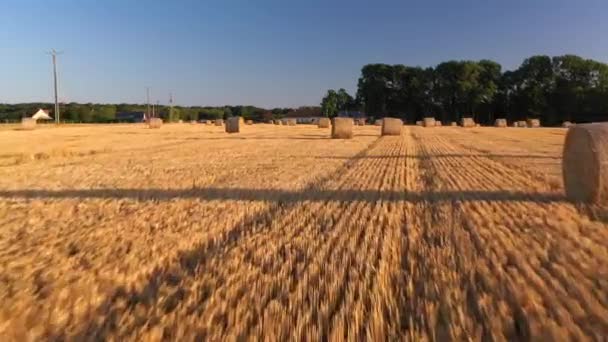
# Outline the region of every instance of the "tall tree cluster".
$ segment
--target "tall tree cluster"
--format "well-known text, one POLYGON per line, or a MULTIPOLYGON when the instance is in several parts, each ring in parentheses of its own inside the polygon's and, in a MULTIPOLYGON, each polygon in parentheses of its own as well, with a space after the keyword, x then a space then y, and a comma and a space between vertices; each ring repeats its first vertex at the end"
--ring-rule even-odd
MULTIPOLYGON (((352 106, 361 106, 369 116, 397 116, 412 122, 427 116, 433 116, 444 121, 456 121, 463 117, 473 117, 478 122, 489 124, 496 118, 506 118, 511 121, 538 117, 545 125, 557 125, 564 121, 587 122, 608 120, 608 65, 573 55, 552 57, 546 56, 534 56, 526 59, 517 70, 503 72, 501 65, 491 60, 469 61, 450 61, 442 63, 433 68, 425 68, 400 65, 370 64, 363 67, 359 78, 357 96, 352 106)), ((330 90, 323 100, 322 107, 330 113, 335 111, 337 95, 330 90)))

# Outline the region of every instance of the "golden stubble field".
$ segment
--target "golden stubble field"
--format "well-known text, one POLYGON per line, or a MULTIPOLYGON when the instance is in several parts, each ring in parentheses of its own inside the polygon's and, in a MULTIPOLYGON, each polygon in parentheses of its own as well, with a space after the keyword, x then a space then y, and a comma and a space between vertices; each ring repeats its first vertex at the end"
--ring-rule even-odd
POLYGON ((608 226, 600 208, 587 208, 569 203, 564 197, 561 178, 561 151, 566 130, 558 129, 406 127, 400 137, 380 137, 378 126, 355 127, 354 140, 329 140, 329 129, 264 125, 246 126, 242 134, 228 135, 216 126, 173 124, 152 131, 142 125, 70 126, 29 131, 0 130, 0 334, 2 341, 95 339, 112 340, 237 340, 245 338, 272 340, 563 340, 600 340, 608 335, 608 226))

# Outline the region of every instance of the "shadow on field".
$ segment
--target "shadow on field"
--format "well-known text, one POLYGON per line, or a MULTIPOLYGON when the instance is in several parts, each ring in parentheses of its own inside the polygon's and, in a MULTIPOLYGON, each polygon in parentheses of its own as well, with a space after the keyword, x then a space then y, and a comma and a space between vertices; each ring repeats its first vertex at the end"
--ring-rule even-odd
MULTIPOLYGON (((527 155, 505 154, 494 154, 489 153, 485 154, 442 154, 421 156, 409 155, 405 158, 413 158, 423 160, 429 160, 443 158, 480 158, 478 157, 487 158, 507 158, 530 159, 541 159, 560 160, 563 158, 558 156, 538 155, 527 155)), ((395 155, 364 155, 366 156, 356 157, 357 159, 403 159, 403 156, 395 155)), ((352 157, 326 156, 306 156, 302 156, 302 157, 318 159, 333 159, 337 160, 346 159, 352 159, 352 157)))
POLYGON ((564 195, 552 193, 534 193, 507 191, 448 191, 410 192, 367 190, 312 190, 296 191, 264 189, 216 188, 194 188, 190 189, 106 189, 58 190, 22 190, 0 191, 0 198, 53 199, 130 199, 142 201, 155 200, 194 199, 206 201, 220 200, 267 201, 282 203, 294 203, 308 201, 334 201, 351 202, 404 201, 416 203, 427 201, 489 201, 493 202, 526 201, 542 203, 559 202, 568 201, 564 195))

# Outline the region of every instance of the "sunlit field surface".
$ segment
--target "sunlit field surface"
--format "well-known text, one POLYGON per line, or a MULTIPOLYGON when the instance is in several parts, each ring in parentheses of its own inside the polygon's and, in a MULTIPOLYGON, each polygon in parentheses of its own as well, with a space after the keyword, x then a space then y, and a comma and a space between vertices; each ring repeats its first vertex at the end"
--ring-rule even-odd
POLYGON ((3 341, 95 339, 130 340, 231 340, 250 337, 273 340, 374 340, 418 339, 572 340, 601 339, 608 335, 608 224, 602 209, 570 204, 564 197, 561 176, 561 155, 566 129, 405 127, 401 136, 381 137, 379 126, 355 127, 353 140, 329 139, 329 130, 301 124, 294 127, 263 124, 245 127, 240 134, 225 134, 223 127, 187 124, 166 125, 157 130, 135 125, 42 127, 31 132, 0 128, 0 335, 3 341))

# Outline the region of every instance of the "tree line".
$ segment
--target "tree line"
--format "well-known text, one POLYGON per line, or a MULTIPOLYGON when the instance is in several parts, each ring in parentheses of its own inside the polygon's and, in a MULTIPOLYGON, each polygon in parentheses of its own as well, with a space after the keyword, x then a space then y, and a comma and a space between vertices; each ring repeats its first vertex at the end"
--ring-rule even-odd
MULTIPOLYGON (((175 122, 181 120, 185 121, 224 118, 232 116, 242 116, 247 119, 259 121, 284 117, 308 107, 296 108, 282 108, 266 109, 253 106, 229 106, 213 107, 191 106, 178 106, 154 105, 155 115, 167 121, 175 122)), ((60 117, 62 122, 71 123, 103 123, 118 122, 116 114, 123 112, 146 112, 147 108, 146 104, 120 104, 69 103, 60 105, 60 117)), ((39 109, 49 109, 50 115, 54 117, 54 105, 50 103, 22 103, 20 104, 0 104, 0 122, 16 122, 35 113, 39 109)))
POLYGON ((565 121, 581 122, 608 121, 608 65, 600 62, 571 55, 552 57, 539 55, 527 58, 517 70, 503 72, 500 64, 491 60, 469 61, 450 61, 428 68, 401 65, 371 64, 363 66, 358 82, 357 93, 354 99, 343 91, 329 90, 321 102, 323 113, 332 116, 343 110, 362 110, 372 117, 393 116, 412 122, 431 116, 444 121, 457 121, 463 117, 471 117, 483 124, 492 124, 495 118, 505 118, 511 121, 538 118, 545 125, 557 125, 565 121))

